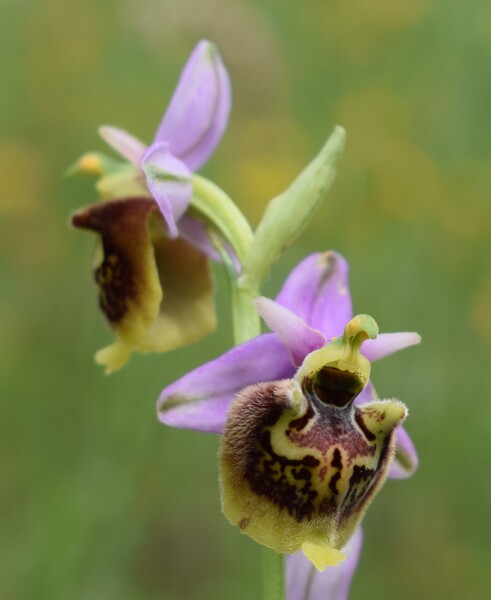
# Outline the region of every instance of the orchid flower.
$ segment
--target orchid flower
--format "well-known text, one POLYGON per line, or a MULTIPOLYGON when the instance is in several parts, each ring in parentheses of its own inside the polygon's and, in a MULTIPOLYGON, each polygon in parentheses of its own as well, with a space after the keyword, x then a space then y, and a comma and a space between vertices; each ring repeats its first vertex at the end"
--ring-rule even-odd
POLYGON ((133 351, 148 352, 163 352, 194 342, 212 331, 216 325, 211 274, 205 255, 215 259, 220 258, 209 237, 204 222, 187 213, 193 194, 193 173, 207 161, 219 142, 226 127, 231 104, 230 81, 214 44, 201 40, 191 55, 150 147, 128 133, 115 127, 101 127, 101 136, 131 164, 123 165, 94 154, 87 155, 78 162, 77 170, 102 175, 97 187, 104 201, 76 212, 71 222, 77 227, 99 233, 101 242, 96 260, 95 276, 99 289, 99 304, 116 336, 116 342, 96 353, 96 362, 105 366, 108 373, 117 370, 126 363, 133 351))
POLYGON ((198 170, 207 162, 221 139, 227 125, 231 102, 230 80, 217 50, 213 43, 203 40, 196 47, 185 65, 178 85, 158 128, 153 141, 149 147, 126 131, 110 126, 100 127, 100 133, 105 141, 144 174, 147 187, 158 205, 165 222, 168 236, 173 239, 179 235, 179 224, 190 204, 192 195, 192 173, 198 170))
MULTIPOLYGON (((417 460, 414 448, 407 434, 396 436, 396 429, 406 416, 406 408, 398 400, 378 401, 369 379, 370 362, 419 342, 421 338, 415 333, 378 334, 378 327, 368 315, 352 316, 346 261, 338 254, 331 252, 309 256, 291 273, 275 302, 261 297, 256 304, 260 313, 274 333, 261 335, 227 352, 219 358, 197 369, 164 389, 158 401, 158 419, 169 425, 224 434, 220 459, 223 509, 228 519, 257 541, 278 551, 293 554, 300 549, 319 571, 331 564, 341 575, 320 576, 316 581, 339 582, 339 598, 347 590, 358 552, 343 565, 336 565, 345 558, 342 547, 348 545, 370 501, 389 473, 394 477, 408 476, 416 468, 417 460), (395 467, 391 465, 396 444, 395 467), (330 470, 329 481, 323 479, 330 470)), ((296 565, 300 559, 291 558, 289 564, 296 565)))
MULTIPOLYGON (((309 353, 322 347, 330 340, 341 335, 345 325, 353 318, 352 304, 349 290, 347 262, 340 254, 332 252, 311 254, 290 273, 274 303, 266 298, 257 299, 256 306, 273 333, 265 333, 228 351, 218 358, 197 368, 163 390, 157 403, 158 417, 162 423, 176 427, 214 433, 223 433, 229 407, 236 394, 246 387, 257 383, 292 378, 300 365, 309 353)), ((376 339, 364 341, 361 348, 362 354, 372 362, 420 342, 420 336, 413 332, 379 334, 376 339)), ((409 477, 417 468, 418 460, 414 445, 404 429, 398 428, 395 458, 389 474, 390 479, 409 477)), ((355 404, 366 403, 378 398, 370 381, 356 399, 355 404)))

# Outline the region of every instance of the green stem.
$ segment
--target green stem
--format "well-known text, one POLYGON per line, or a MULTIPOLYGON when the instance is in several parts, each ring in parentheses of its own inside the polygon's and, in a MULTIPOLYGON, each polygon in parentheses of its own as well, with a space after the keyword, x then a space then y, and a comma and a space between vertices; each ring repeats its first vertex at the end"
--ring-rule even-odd
POLYGON ((269 548, 262 546, 261 549, 263 584, 263 600, 284 600, 285 596, 285 572, 284 555, 277 553, 269 548))
POLYGON ((259 315, 254 305, 254 301, 259 294, 258 290, 250 287, 244 282, 241 277, 232 282, 232 313, 234 333, 234 341, 236 345, 240 344, 254 337, 260 335, 261 331, 259 315))
MULTIPOLYGON (((258 290, 248 285, 248 281, 238 277, 232 284, 232 307, 235 345, 237 345, 261 334, 259 316, 253 302, 259 294, 258 290)), ((269 548, 261 546, 263 593, 264 600, 284 600, 285 596, 284 557, 269 548)))

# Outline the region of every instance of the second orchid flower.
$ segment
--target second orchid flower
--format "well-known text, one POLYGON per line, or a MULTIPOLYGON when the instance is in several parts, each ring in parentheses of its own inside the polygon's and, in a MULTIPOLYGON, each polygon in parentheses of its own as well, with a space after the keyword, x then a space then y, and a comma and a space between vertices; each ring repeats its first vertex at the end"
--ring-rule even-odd
POLYGON ((192 174, 208 160, 222 137, 227 124, 231 102, 230 81, 217 49, 210 42, 202 41, 196 46, 183 71, 179 82, 150 147, 122 129, 107 126, 100 129, 101 136, 129 163, 117 163, 93 154, 87 155, 78 162, 78 170, 102 175, 98 185, 103 201, 78 211, 72 219, 76 227, 93 231, 101 237, 96 259, 95 276, 99 289, 99 304, 116 336, 116 342, 96 353, 96 361, 106 367, 106 372, 112 372, 124 365, 133 351, 148 352, 161 352, 194 342, 213 330, 216 325, 211 276, 206 257, 220 259, 203 221, 189 212, 193 191, 192 174))

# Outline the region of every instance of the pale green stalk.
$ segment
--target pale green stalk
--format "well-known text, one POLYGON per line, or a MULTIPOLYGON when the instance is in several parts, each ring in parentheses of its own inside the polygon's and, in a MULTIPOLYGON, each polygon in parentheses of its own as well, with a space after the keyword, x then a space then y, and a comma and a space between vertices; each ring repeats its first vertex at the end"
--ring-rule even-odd
MULTIPOLYGON (((258 291, 241 285, 241 277, 232 284, 232 307, 234 326, 234 341, 236 345, 261 334, 259 317, 253 303, 254 298, 258 296, 258 291)), ((266 547, 261 546, 262 577, 263 583, 263 600, 285 600, 285 575, 284 556, 266 547)))
POLYGON ((278 553, 262 545, 261 550, 263 585, 263 600, 284 600, 285 596, 285 564, 284 555, 278 553))
POLYGON ((253 233, 248 222, 236 205, 224 191, 211 181, 194 173, 193 178, 193 196, 191 202, 191 207, 198 212, 201 218, 213 226, 232 247, 238 259, 242 263, 253 241, 253 233))

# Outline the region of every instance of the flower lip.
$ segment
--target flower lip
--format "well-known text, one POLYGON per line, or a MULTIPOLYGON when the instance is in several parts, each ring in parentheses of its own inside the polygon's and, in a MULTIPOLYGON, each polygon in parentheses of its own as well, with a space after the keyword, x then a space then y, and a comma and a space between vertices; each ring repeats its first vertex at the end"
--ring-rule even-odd
MULTIPOLYGON (((253 539, 279 552, 293 553, 301 548, 319 571, 342 560, 341 548, 346 544, 387 475, 393 452, 396 427, 406 418, 407 410, 401 402, 393 400, 377 401, 358 407, 349 402, 342 407, 327 403, 318 411, 312 396, 299 389, 299 381, 290 379, 257 384, 244 389, 234 399, 229 411, 220 454, 220 468, 222 488, 222 504, 225 516, 253 539)), ((356 379, 357 373, 345 372, 356 379)))
POLYGON ((115 343, 97 353, 96 362, 105 366, 108 374, 123 366, 133 351, 148 352, 162 352, 191 343, 211 332, 216 325, 211 278, 207 258, 182 238, 170 239, 165 232, 165 227, 156 202, 148 197, 134 197, 97 203, 77 212, 71 219, 75 227, 90 230, 99 236, 95 275, 98 286, 100 307, 116 337, 115 343))

